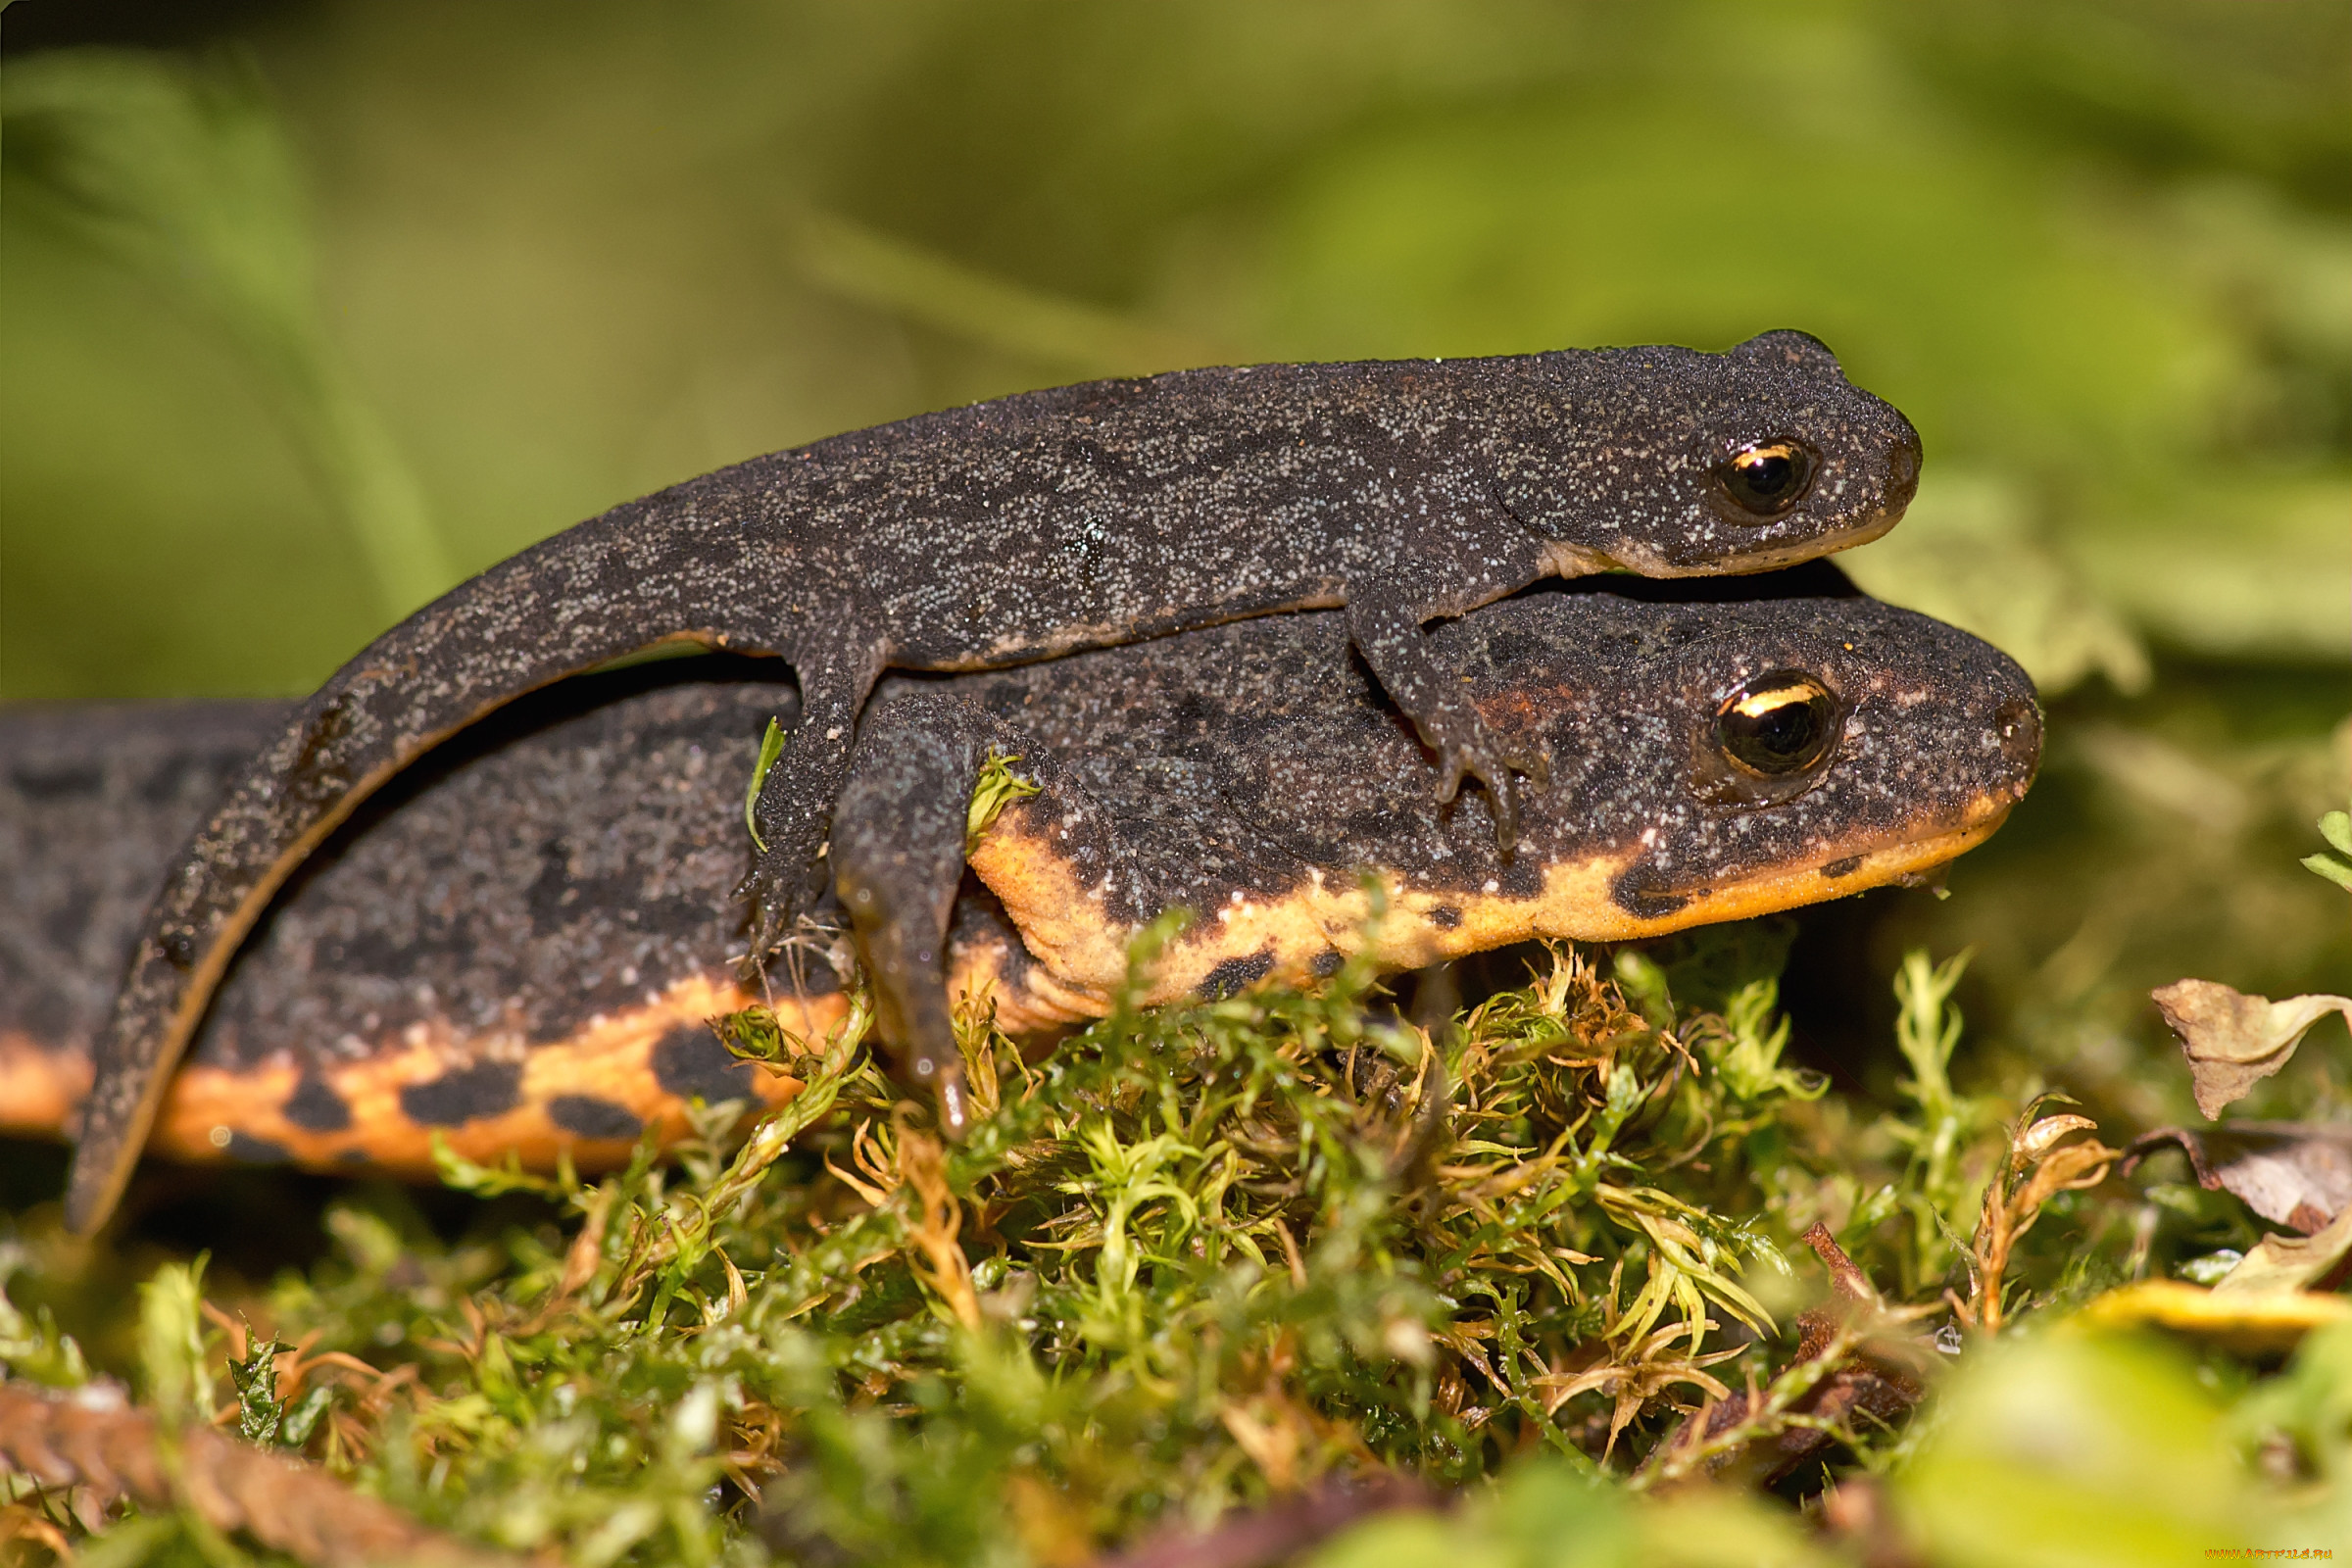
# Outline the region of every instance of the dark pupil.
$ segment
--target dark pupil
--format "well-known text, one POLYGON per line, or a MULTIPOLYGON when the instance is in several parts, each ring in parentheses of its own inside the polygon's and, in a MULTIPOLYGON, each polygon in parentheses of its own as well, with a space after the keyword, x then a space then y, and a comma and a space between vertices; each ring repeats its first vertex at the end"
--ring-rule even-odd
POLYGON ((1733 457, 1723 479, 1735 502, 1749 512, 1773 515, 1792 506, 1801 495, 1809 476, 1810 462, 1802 449, 1786 443, 1751 448, 1733 457))
POLYGON ((1793 464, 1786 454, 1770 453, 1750 456, 1740 463, 1740 474, 1746 490, 1756 496, 1769 500, 1777 500, 1792 487, 1795 469, 1793 464))
POLYGON ((1801 770, 1819 760, 1832 741, 1836 703, 1830 694, 1810 677, 1779 675, 1752 681, 1724 705, 1718 719, 1719 738, 1726 752, 1741 765, 1758 774, 1783 775, 1801 770))

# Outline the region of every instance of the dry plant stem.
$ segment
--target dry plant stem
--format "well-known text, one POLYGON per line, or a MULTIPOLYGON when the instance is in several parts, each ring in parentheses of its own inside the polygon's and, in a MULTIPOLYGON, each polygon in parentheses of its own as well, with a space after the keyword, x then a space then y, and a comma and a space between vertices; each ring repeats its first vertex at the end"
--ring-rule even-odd
POLYGON ((969 1331, 980 1328, 981 1314, 968 1261, 960 1244, 961 1206, 950 1190, 946 1178, 944 1152, 936 1141, 906 1126, 901 1115, 896 1138, 899 1173, 919 1198, 919 1211, 909 1229, 908 1240, 921 1256, 914 1269, 922 1283, 945 1302, 958 1323, 969 1331))
POLYGON ((1817 1221, 1800 1239, 1815 1251, 1829 1273, 1833 1288, 1841 1298, 1858 1306, 1878 1307, 1881 1298, 1864 1273, 1837 1242, 1826 1224, 1817 1221))
POLYGON ((57 1396, 14 1383, 0 1385, 0 1463, 51 1489, 85 1489, 84 1523, 122 1496, 152 1509, 182 1506, 217 1531, 241 1530, 265 1545, 325 1568, 361 1568, 373 1564, 448 1565, 452 1568, 516 1568, 525 1560, 480 1548, 430 1529, 379 1500, 356 1493, 330 1476, 291 1458, 264 1451, 201 1426, 164 1435, 147 1412, 71 1396, 57 1396))
POLYGON ((2093 1139, 2080 1144, 2064 1142, 2078 1133, 2095 1131, 2096 1124, 2084 1116, 2064 1114, 2035 1118, 2036 1107, 2030 1107, 2011 1131, 2007 1160, 1987 1189, 1972 1245, 1971 1295, 1965 1303, 1946 1294, 1962 1325, 1988 1335, 1998 1334, 2004 1322, 2002 1295, 2007 1264, 2014 1246, 2036 1222, 2044 1205, 2060 1193, 2097 1186, 2123 1153, 2093 1139))
MULTIPOLYGON (((661 1215, 658 1229, 637 1215, 615 1285, 605 1300, 609 1306, 629 1302, 661 1269, 685 1255, 701 1256, 716 1224, 750 1197, 768 1168, 789 1149, 794 1139, 832 1108, 870 1024, 871 1014, 862 993, 858 993, 850 1015, 830 1035, 819 1066, 800 1093, 758 1125, 704 1200, 691 1224, 681 1227, 671 1215, 661 1215)), ((609 1200, 590 1212, 590 1223, 567 1259, 565 1280, 579 1272, 581 1286, 596 1272, 598 1252, 585 1250, 590 1230, 600 1239, 609 1200)))
POLYGON ((1868 1336, 1865 1327, 1850 1319, 1838 1324, 1811 1355, 1800 1358, 1767 1385, 1756 1400, 1733 1395, 1723 1408, 1739 1412, 1729 1422, 1717 1425, 1718 1406, 1713 1400, 1692 1415, 1681 1430, 1684 1435, 1662 1445, 1658 1456, 1626 1483, 1635 1492, 1668 1487, 1712 1470, 1751 1446, 1800 1427, 1825 1427, 1799 1408, 1839 1368, 1868 1336))

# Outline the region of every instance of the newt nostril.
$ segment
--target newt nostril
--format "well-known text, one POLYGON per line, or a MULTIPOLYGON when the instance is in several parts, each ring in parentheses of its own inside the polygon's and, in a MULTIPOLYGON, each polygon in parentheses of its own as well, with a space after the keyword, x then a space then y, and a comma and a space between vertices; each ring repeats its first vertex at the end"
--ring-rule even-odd
POLYGON ((1887 473, 1884 506, 1888 510, 1899 512, 1906 508, 1914 498, 1923 464, 1923 451, 1920 437, 1912 423, 1898 414, 1887 456, 1887 473))
POLYGON ((1992 727, 2004 758, 2029 777, 2037 764, 2041 746, 2041 714, 2034 699, 2020 696, 2002 703, 1993 715, 1992 727))

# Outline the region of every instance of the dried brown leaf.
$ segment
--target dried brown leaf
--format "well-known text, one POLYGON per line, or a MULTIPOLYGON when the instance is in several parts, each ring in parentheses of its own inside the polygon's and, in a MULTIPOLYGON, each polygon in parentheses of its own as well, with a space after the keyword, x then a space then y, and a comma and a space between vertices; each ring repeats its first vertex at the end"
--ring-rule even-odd
POLYGON ((2097 1123, 2090 1118, 2077 1114, 2067 1113, 2040 1118, 2028 1127, 2018 1142, 2018 1147, 2029 1156, 2039 1157, 2068 1133, 2076 1131, 2095 1131, 2097 1123))
POLYGON ((2348 1209, 2319 1233, 2307 1237, 2266 1236, 2214 1287, 2217 1293, 2245 1293, 2267 1295, 2310 1290, 2335 1271, 2352 1250, 2352 1209, 2348 1209))
POLYGON ((2170 1146, 2178 1146, 2186 1155, 2198 1184, 2208 1190, 2228 1190, 2265 1218, 2307 1234, 2316 1233, 2352 1205, 2352 1123, 2230 1122, 2211 1129, 2169 1127, 2148 1132, 2130 1146, 2127 1168, 2170 1146))
POLYGON ((2217 1118, 2223 1108, 2249 1093, 2256 1083, 2284 1067, 2306 1031, 2330 1011, 2341 1013, 2352 1026, 2352 998, 2325 994, 2301 996, 2275 1003, 2214 982, 2186 978, 2149 993, 2168 1023, 2180 1040, 2189 1065, 2196 1103, 2208 1119, 2217 1118))

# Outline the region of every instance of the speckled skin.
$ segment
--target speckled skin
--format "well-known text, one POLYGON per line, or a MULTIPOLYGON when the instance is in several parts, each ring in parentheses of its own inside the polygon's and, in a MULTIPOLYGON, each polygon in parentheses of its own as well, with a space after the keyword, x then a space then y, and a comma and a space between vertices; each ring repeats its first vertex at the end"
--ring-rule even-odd
MULTIPOLYGON (((874 707, 834 836, 859 921, 906 1061, 922 1060, 922 1019, 982 985, 1019 1030, 1101 1013, 1134 927, 1178 904, 1203 914, 1166 956, 1153 997, 1224 992, 1270 974, 1316 973, 1361 940, 1360 877, 1389 890, 1378 957, 1401 965, 1537 934, 1632 935, 1825 898, 1911 873, 1982 837, 2031 778, 2040 730, 2025 677, 1985 645, 1924 618, 1849 597, 1655 604, 1616 589, 1541 594, 1481 611, 1442 633, 1496 725, 1547 729, 1564 763, 1510 865, 1497 858, 1481 798, 1441 810, 1427 794, 1435 760, 1346 650, 1339 616, 1276 617, 995 674, 893 679, 874 707), (1703 732, 1723 690, 1764 664, 1817 669, 1849 705, 1838 747, 1778 801, 1724 802, 1703 732), (969 781, 990 745, 1016 750, 1045 792, 1004 811, 964 863, 969 781), (1602 865, 1581 898, 1546 900, 1547 879, 1602 865)), ((700 660, 588 678, 518 703, 371 802, 279 896, 232 967, 160 1120, 157 1146, 176 1154, 425 1172, 436 1132, 468 1157, 616 1162, 647 1121, 678 1132, 687 1096, 786 1096, 797 1086, 728 1062, 701 1018, 742 1001, 729 960, 744 937, 730 888, 744 860, 739 800, 760 724, 795 694, 754 662, 700 660)), ((134 938, 139 894, 232 756, 279 711, 266 705, 0 713, 0 1125, 54 1129, 87 1076, 86 1044, 104 1014, 101 977, 134 938)), ((806 954, 771 999, 808 1028, 839 1016, 838 982, 826 955, 806 954)), ((1788 591, 1783 575, 1725 586, 1750 595, 1788 591)))
POLYGON ((826 827, 863 700, 884 667, 970 670, 1296 608, 1346 605, 1350 638, 1445 761, 1438 784, 1477 774, 1511 811, 1510 765, 1541 767, 1542 756, 1502 750, 1425 644, 1421 623, 1484 604, 1540 577, 1618 566, 1657 576, 1754 570, 1864 541, 1895 522, 1917 482, 1918 439, 1899 413, 1848 383, 1826 349, 1799 333, 1770 333, 1722 356, 1659 347, 1486 360, 1209 369, 1034 393, 844 436, 715 472, 587 521, 492 568, 394 628, 336 674, 233 782, 163 886, 96 1051, 97 1079, 70 1186, 69 1223, 87 1231, 110 1209, 169 1074, 239 941, 276 887, 362 799, 441 739, 527 690, 667 639, 782 655, 797 672, 808 710, 761 799, 766 855, 748 883, 772 929, 796 909, 826 827), (1804 502, 1774 521, 1743 517, 1714 475, 1734 450, 1786 436, 1811 447, 1817 471, 1804 502))
MULTIPOLYGON (((515 703, 376 795, 283 888, 230 965, 160 1122, 154 1146, 175 1154, 426 1173, 435 1130, 471 1157, 494 1159, 513 1148, 546 1158, 564 1145, 588 1169, 623 1159, 648 1120, 682 1129, 685 1101, 789 1091, 726 1055, 703 1018, 741 1001, 727 956, 743 948, 743 909, 729 894, 745 863, 741 798, 767 716, 797 712, 797 691, 771 662, 704 658, 581 678, 515 703)), ((88 1052, 153 883, 228 776, 292 704, 132 704, 0 710, 0 1129, 52 1132, 88 1082, 88 1052)), ((821 956, 796 966, 797 990, 812 1022, 828 1017, 840 984, 821 956)))
POLYGON ((1913 877, 1982 840, 2031 784, 2041 727, 2029 678, 1991 646, 1929 618, 1855 597, 1655 604, 1622 590, 1528 594, 1440 628, 1434 641, 1495 731, 1557 758, 1554 784, 1531 806, 1520 854, 1499 856, 1483 796, 1433 808, 1427 787, 1438 764, 1368 674, 1348 662, 1345 624, 1324 615, 1208 630, 1152 650, 963 679, 926 690, 901 679, 879 696, 833 828, 837 883, 874 975, 881 1022, 910 1075, 954 1096, 957 1071, 945 975, 959 962, 945 936, 963 857, 964 804, 989 753, 1011 757, 1043 792, 1006 808, 969 859, 1024 941, 995 970, 1000 1016, 1019 1026, 1101 1012, 1121 978, 1127 941, 1158 912, 1181 906, 1200 916, 1163 956, 1151 1000, 1328 971, 1364 942, 1367 874, 1383 894, 1375 953, 1386 966, 1405 967, 1536 936, 1614 940, 1761 912, 1913 877), (1762 781, 1731 765, 1714 737, 1717 710, 1744 679, 1784 668, 1814 676, 1838 696, 1840 737, 1815 767, 1762 781))

